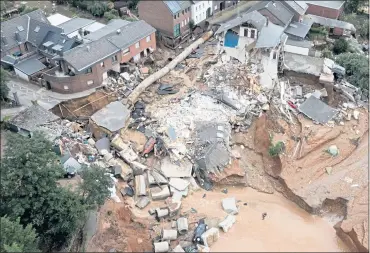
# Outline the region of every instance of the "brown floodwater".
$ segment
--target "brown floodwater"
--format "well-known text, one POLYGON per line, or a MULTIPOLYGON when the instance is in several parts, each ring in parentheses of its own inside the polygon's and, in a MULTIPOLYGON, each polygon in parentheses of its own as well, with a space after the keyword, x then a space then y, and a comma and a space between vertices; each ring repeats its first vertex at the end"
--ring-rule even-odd
POLYGON ((332 225, 327 221, 317 216, 308 213, 286 198, 279 194, 267 194, 258 192, 250 188, 228 187, 228 194, 221 193, 221 189, 215 189, 211 192, 199 191, 194 193, 183 200, 183 205, 182 210, 184 211, 193 207, 198 213, 203 214, 207 217, 225 218, 226 214, 222 209, 221 202, 223 198, 234 197, 239 201, 239 213, 236 217, 236 222, 226 234, 220 230, 220 239, 210 247, 212 252, 236 252, 265 251, 326 252, 346 252, 348 249, 343 242, 337 237, 336 232, 332 225), (267 212, 266 220, 262 220, 262 213, 267 212), (202 198, 204 193, 206 193, 206 197, 202 198))

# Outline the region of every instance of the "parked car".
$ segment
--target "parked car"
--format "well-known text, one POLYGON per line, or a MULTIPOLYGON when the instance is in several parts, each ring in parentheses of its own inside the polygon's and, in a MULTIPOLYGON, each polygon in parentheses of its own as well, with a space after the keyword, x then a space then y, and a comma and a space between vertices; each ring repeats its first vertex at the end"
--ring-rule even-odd
POLYGON ((196 227, 194 233, 193 242, 197 244, 203 244, 204 246, 204 243, 201 237, 203 233, 207 231, 208 230, 208 226, 205 223, 204 219, 201 219, 196 225, 196 227))

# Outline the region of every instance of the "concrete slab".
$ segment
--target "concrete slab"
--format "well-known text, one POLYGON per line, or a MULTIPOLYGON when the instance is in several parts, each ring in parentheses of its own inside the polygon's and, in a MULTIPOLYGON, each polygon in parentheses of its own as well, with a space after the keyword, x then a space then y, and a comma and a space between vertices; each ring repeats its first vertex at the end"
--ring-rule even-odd
POLYGON ((180 178, 171 178, 169 182, 169 185, 173 187, 177 190, 179 191, 183 191, 186 190, 190 183, 187 181, 180 178))
POLYGON ((316 76, 320 76, 321 72, 323 68, 324 60, 323 58, 319 58, 308 56, 301 55, 290 53, 285 53, 284 58, 284 69, 293 71, 298 73, 309 74, 316 76))
POLYGON ((177 162, 177 164, 171 162, 170 158, 169 157, 165 157, 161 162, 161 170, 166 177, 178 178, 183 177, 191 177, 192 167, 192 163, 186 159, 177 162))
POLYGON ((110 131, 113 132, 117 131, 122 128, 125 127, 126 123, 130 116, 130 110, 124 105, 120 102, 116 101, 109 104, 105 107, 95 113, 91 116, 91 119, 99 126, 105 128, 110 131))
POLYGON ((311 119, 319 123, 324 124, 331 120, 337 113, 337 110, 329 106, 314 96, 310 96, 306 101, 299 106, 298 110, 304 114, 311 119))

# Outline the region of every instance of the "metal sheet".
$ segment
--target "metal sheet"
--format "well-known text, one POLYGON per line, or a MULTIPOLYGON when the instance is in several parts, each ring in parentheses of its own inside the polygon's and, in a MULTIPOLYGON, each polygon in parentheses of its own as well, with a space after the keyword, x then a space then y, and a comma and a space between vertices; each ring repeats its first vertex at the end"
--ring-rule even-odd
POLYGON ((330 120, 337 114, 337 110, 329 106, 320 100, 313 96, 310 96, 304 103, 300 105, 298 109, 301 112, 311 119, 320 123, 323 124, 327 123, 330 120))

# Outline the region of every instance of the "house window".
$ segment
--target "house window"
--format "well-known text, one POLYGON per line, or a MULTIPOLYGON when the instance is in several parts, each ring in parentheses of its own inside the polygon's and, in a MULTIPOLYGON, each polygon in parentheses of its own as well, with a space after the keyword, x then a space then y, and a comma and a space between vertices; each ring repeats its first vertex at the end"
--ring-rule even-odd
POLYGON ((101 67, 105 67, 104 62, 101 62, 100 65, 101 67))
POLYGON ((86 73, 89 74, 87 73, 92 73, 92 68, 90 67, 86 69, 86 73))
POLYGON ((151 37, 149 36, 146 37, 146 42, 150 42, 151 41, 151 37))
POLYGON ((140 46, 140 42, 138 42, 135 44, 135 48, 137 48, 137 50, 140 46))
POLYGON ((112 58, 112 63, 116 62, 118 58, 117 59, 117 55, 114 55, 112 58))
POLYGON ((180 14, 179 12, 177 15, 177 18, 179 18, 180 14))
POLYGON ((93 80, 89 80, 88 82, 87 80, 87 85, 89 86, 93 84, 95 82, 93 80))
POLYGON ((181 27, 183 27, 184 26, 184 22, 182 20, 181 22, 181 27))
POLYGON ((273 59, 276 59, 277 55, 276 51, 274 51, 273 54, 273 59))
POLYGON ((123 55, 125 55, 129 54, 129 48, 126 49, 122 51, 123 55))
POLYGON ((28 47, 26 42, 24 45, 25 52, 26 51, 28 51, 28 47))
POLYGON ((188 16, 187 23, 189 23, 190 19, 188 16))
POLYGON ((184 21, 184 25, 186 25, 187 24, 187 20, 185 19, 184 21))
POLYGON ((180 35, 180 24, 176 24, 174 27, 174 37, 176 37, 180 35))
POLYGON ((185 13, 183 9, 182 12, 183 16, 185 13))
POLYGON ((176 19, 176 15, 174 15, 174 19, 176 19))
POLYGON ((329 34, 335 33, 334 32, 334 27, 331 27, 329 30, 329 34))
POLYGON ((251 31, 251 35, 250 36, 251 38, 255 38, 255 30, 253 28, 251 31))
POLYGON ((190 12, 190 7, 188 7, 188 11, 190 12))
POLYGON ((64 89, 67 90, 70 88, 66 85, 64 85, 64 89))

